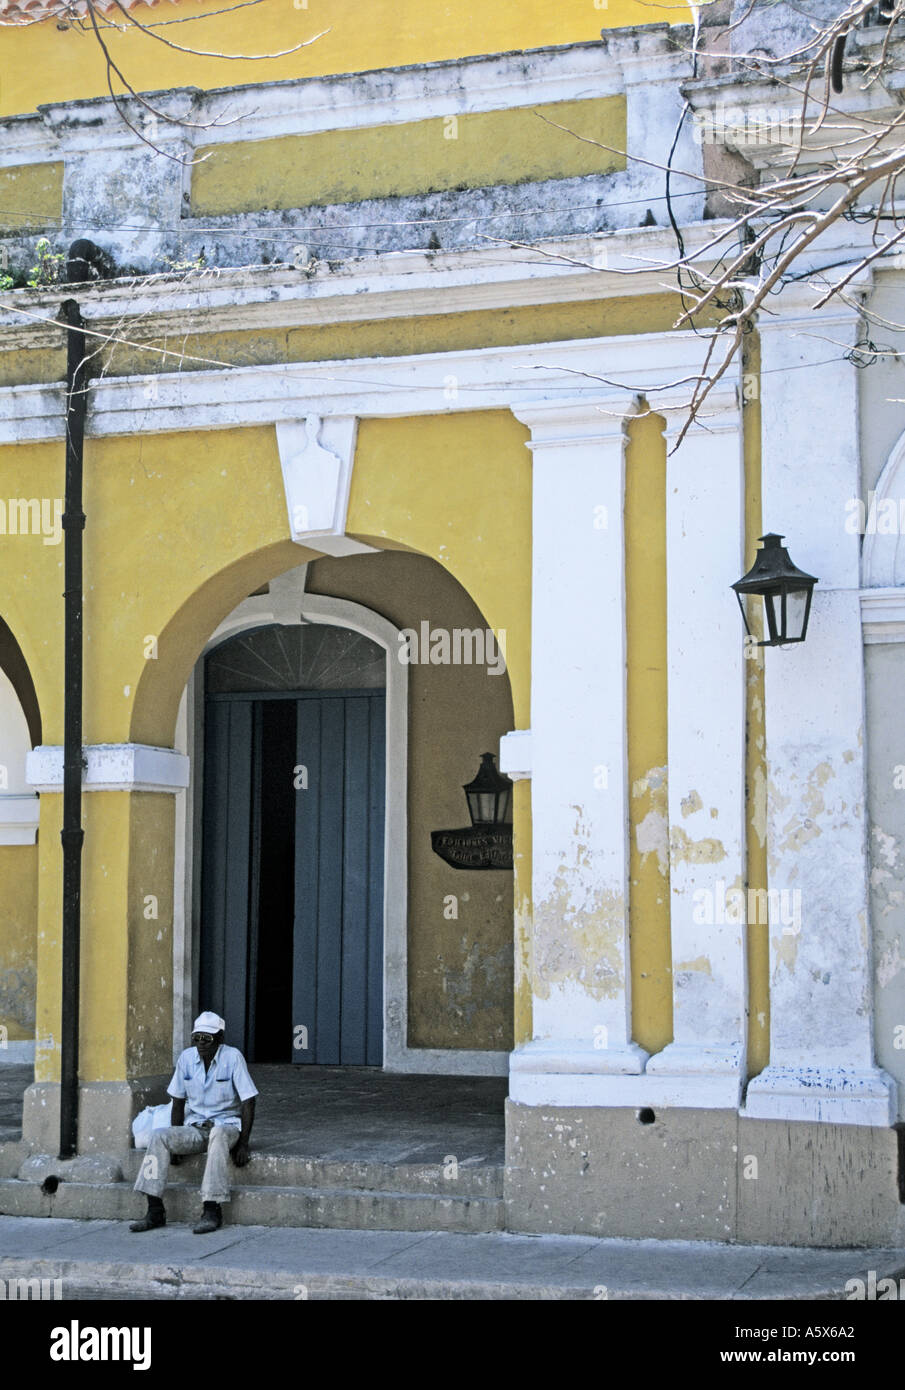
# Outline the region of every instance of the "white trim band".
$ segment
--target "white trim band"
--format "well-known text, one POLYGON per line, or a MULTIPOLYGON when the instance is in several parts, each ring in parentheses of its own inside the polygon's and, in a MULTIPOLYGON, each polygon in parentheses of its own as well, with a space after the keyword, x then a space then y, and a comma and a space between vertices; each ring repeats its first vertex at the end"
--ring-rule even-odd
POLYGON ((499 744, 499 770, 515 781, 531 778, 533 762, 532 751, 532 738, 530 730, 516 730, 501 736, 499 744))
POLYGON ((32 793, 1 793, 0 798, 0 846, 21 845, 35 845, 40 815, 38 797, 32 793))
MULTIPOLYGON (((86 791, 138 791, 175 793, 189 786, 189 758, 171 749, 137 744, 104 744, 84 747, 82 788, 86 791)), ((29 752, 26 759, 26 775, 28 783, 40 792, 51 793, 61 792, 63 787, 63 746, 42 745, 29 752)))

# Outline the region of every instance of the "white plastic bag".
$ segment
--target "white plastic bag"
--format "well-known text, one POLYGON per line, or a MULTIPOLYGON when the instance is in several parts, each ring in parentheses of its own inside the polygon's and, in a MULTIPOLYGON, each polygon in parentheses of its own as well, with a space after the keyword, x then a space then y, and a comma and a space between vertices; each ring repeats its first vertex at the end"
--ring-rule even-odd
POLYGON ((149 1145, 153 1130, 171 1126, 172 1101, 155 1106, 148 1106, 132 1121, 132 1127, 135 1149, 146 1149, 149 1145))

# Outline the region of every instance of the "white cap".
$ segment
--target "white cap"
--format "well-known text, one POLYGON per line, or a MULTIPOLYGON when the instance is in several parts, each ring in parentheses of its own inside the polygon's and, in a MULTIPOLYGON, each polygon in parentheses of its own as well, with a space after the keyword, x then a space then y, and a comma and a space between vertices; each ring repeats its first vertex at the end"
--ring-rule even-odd
POLYGON ((200 1014, 195 1020, 193 1026, 193 1032, 204 1032, 215 1034, 221 1031, 225 1031, 225 1020, 212 1011, 207 1011, 200 1014))

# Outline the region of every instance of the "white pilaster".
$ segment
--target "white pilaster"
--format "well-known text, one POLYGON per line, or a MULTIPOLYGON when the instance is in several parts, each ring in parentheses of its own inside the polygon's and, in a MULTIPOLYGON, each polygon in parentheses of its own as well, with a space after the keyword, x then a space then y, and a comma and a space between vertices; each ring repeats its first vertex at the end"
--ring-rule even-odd
POLYGON ((531 756, 533 844, 533 1039, 512 1056, 510 1096, 526 1103, 565 1103, 578 1081, 584 1104, 593 1104, 614 1077, 639 1076, 647 1056, 631 1039, 628 945, 628 789, 627 785, 623 504, 624 483, 624 417, 634 411, 630 396, 615 400, 564 402, 514 407, 516 417, 531 428, 533 461, 532 700, 531 756))
MULTIPOLYGON (((647 1063, 647 1076, 675 1077, 675 1104, 682 1104, 683 1084, 690 1104, 737 1108, 743 1084, 747 1010, 745 898, 745 684, 741 621, 730 585, 742 573, 744 553, 744 477, 739 410, 734 388, 709 397, 707 419, 690 429, 667 463, 668 798, 670 833, 670 923, 673 984, 674 1041, 647 1063)), ((668 412, 667 440, 671 451, 686 417, 685 409, 668 412)))
POLYGON ((769 1067, 748 1085, 746 1116, 885 1126, 895 1121, 895 1084, 874 1062, 872 1031, 873 1013, 865 804, 864 705, 859 584, 859 537, 845 528, 847 501, 860 495, 857 370, 826 343, 854 343, 859 328, 853 313, 796 317, 795 303, 762 323, 763 520, 765 529, 782 533, 794 563, 817 577, 807 640, 798 647, 765 650, 765 689, 771 969, 771 1050, 769 1067), (802 404, 802 393, 821 404, 819 421, 802 404), (788 894, 782 920, 775 914, 778 892, 788 894))

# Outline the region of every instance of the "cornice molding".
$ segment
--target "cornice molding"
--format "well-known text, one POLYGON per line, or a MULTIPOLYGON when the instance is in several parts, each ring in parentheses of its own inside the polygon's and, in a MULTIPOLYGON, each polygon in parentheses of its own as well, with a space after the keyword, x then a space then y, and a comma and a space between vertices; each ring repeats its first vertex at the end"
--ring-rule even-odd
POLYGON ((905 588, 861 589, 860 597, 863 640, 865 645, 905 642, 905 588))
MULTIPOLYGON (((619 419, 608 423, 607 414, 636 414, 635 398, 670 383, 694 378, 701 369, 707 343, 692 333, 665 333, 578 340, 513 347, 317 363, 291 363, 98 380, 91 388, 87 432, 92 437, 249 426, 298 420, 308 415, 356 417, 410 415, 498 408, 549 418, 579 411, 585 431, 590 420, 600 436, 622 429, 619 419)), ((64 438, 63 382, 0 389, 0 444, 64 438)), ((732 393, 740 367, 735 362, 721 390, 732 393)), ((682 409, 676 387, 670 405, 682 409)))

